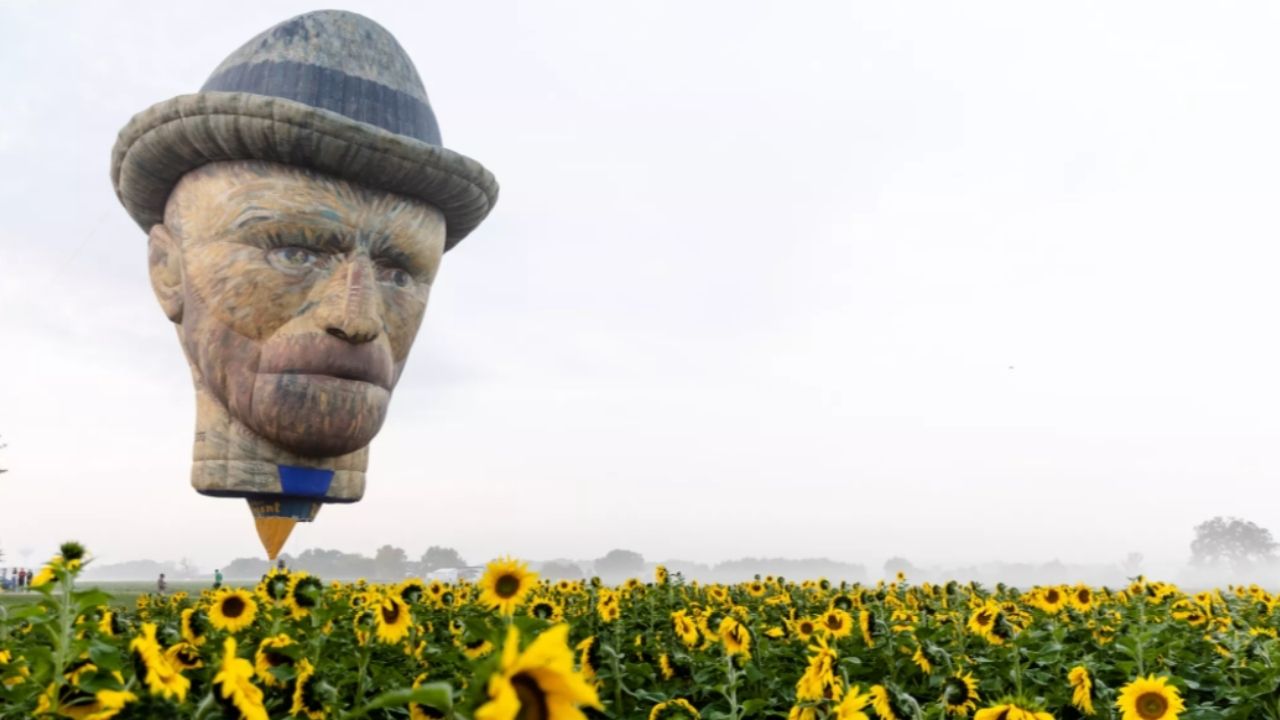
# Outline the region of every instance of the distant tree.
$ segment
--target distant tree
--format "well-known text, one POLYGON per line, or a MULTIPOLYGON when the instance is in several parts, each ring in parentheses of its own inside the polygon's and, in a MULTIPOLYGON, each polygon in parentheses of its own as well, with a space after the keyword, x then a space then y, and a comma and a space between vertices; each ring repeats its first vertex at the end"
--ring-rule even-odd
POLYGON ((1195 537, 1191 543, 1192 563, 1196 565, 1215 565, 1225 562, 1238 569, 1259 562, 1274 560, 1280 544, 1275 541, 1270 531, 1251 522, 1240 518, 1219 516, 1195 526, 1195 537))
POLYGON ((633 551, 621 549, 610 550, 604 557, 595 560, 594 565, 595 572, 604 578, 613 579, 618 579, 641 576, 645 570, 645 561, 642 555, 633 551))
MULTIPOLYGON (((0 450, 7 448, 7 444, 0 440, 0 450)), ((0 475, 8 471, 8 470, 4 468, 0 468, 0 475)))
POLYGON ((222 568, 225 577, 229 579, 251 579, 256 580, 269 571, 271 565, 268 561, 258 558, 237 558, 222 568))
POLYGON ((420 571, 424 575, 441 569, 466 568, 467 564, 458 551, 453 548, 438 546, 431 546, 424 553, 419 560, 420 571))
POLYGON ((917 569, 910 561, 903 557, 899 556, 895 556, 890 558, 884 563, 883 570, 886 577, 893 578, 900 572, 910 579, 919 574, 917 569))
POLYGON ((543 578, 550 580, 562 580, 560 579, 572 580, 583 579, 583 574, 581 568, 576 564, 566 561, 550 561, 542 564, 539 573, 543 578))
POLYGON ((345 553, 340 551, 312 548, 304 551, 289 566, 323 578, 343 578, 347 579, 366 578, 375 574, 375 563, 373 559, 356 553, 345 553))
POLYGON ((403 578, 406 572, 407 560, 406 552, 400 548, 388 545, 384 545, 377 550, 374 559, 374 573, 376 577, 384 579, 398 579, 403 578))

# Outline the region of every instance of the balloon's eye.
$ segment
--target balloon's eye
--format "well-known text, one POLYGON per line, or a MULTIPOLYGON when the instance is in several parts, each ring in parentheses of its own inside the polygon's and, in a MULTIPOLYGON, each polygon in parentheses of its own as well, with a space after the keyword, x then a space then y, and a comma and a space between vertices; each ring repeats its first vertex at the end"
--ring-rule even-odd
POLYGON ((404 269, 396 267, 389 267, 383 266, 378 268, 378 273, 379 281, 384 283, 391 284, 399 288, 406 288, 412 284, 413 280, 412 276, 404 269))
POLYGON ((298 272, 317 267, 321 264, 322 256, 317 252, 298 246, 287 246, 270 250, 267 256, 270 263, 279 270, 286 272, 298 272))

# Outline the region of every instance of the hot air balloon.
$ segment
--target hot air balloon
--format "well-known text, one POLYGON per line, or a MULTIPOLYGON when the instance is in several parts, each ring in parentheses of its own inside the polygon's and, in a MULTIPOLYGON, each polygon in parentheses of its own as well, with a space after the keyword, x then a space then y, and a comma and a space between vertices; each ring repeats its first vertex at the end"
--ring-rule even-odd
POLYGON ((111 178, 119 201, 147 235, 151 284, 162 310, 175 325, 197 389, 197 420, 191 483, 203 495, 246 499, 268 556, 275 559, 296 522, 313 520, 323 503, 355 503, 364 495, 369 443, 380 429, 423 316, 431 285, 444 255, 486 219, 498 196, 498 182, 481 164, 443 146, 436 118, 412 60, 388 31, 360 14, 320 10, 289 19, 252 38, 219 65, 197 93, 167 99, 135 115, 121 131, 112 153, 111 178))

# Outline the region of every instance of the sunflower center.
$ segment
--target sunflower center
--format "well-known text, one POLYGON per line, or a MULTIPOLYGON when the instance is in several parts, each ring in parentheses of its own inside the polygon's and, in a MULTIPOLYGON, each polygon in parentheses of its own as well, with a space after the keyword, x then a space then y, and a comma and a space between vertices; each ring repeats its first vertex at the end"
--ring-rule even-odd
POLYGON ((511 683, 515 690, 520 706, 516 720, 546 720, 549 716, 545 693, 533 678, 521 673, 512 677, 511 683))
POLYGON ((384 623, 390 625, 394 625, 400 617, 400 609, 398 604, 392 602, 385 605, 381 608, 381 613, 384 623))
POLYGON ((500 575, 495 584, 495 593, 500 597, 504 599, 508 599, 515 596, 519 590, 520 584, 519 579, 512 575, 500 575))
POLYGON ((1168 708, 1168 702, 1162 694, 1151 692, 1142 694, 1138 697, 1135 705, 1139 715, 1146 720, 1157 720, 1164 717, 1165 713, 1168 708))
POLYGON ((950 678, 945 682, 943 693, 943 699, 944 703, 950 706, 955 706, 964 702, 967 698, 967 690, 960 681, 954 678, 950 678))
POLYGON ((291 658, 288 656, 278 652, 270 651, 264 652, 264 658, 269 666, 276 667, 291 663, 291 658))
POLYGON ((992 616, 988 611, 983 611, 978 614, 977 619, 977 623, 980 625, 986 625, 990 624, 993 620, 992 616))
POLYGON ((241 597, 233 595, 225 599, 222 604, 221 611, 224 616, 232 619, 237 618, 244 613, 246 606, 245 602, 241 597))
POLYGON ((1050 604, 1055 604, 1059 601, 1059 596, 1056 590, 1051 590, 1046 594, 1046 598, 1050 604))

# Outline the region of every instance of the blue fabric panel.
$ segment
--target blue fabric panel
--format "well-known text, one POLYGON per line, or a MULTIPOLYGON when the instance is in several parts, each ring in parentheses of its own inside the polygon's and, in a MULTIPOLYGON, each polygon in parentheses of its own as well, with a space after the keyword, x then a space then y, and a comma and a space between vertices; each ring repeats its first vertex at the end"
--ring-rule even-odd
POLYGON ((291 496, 310 497, 325 497, 334 476, 334 470, 282 465, 277 465, 283 494, 291 496))

